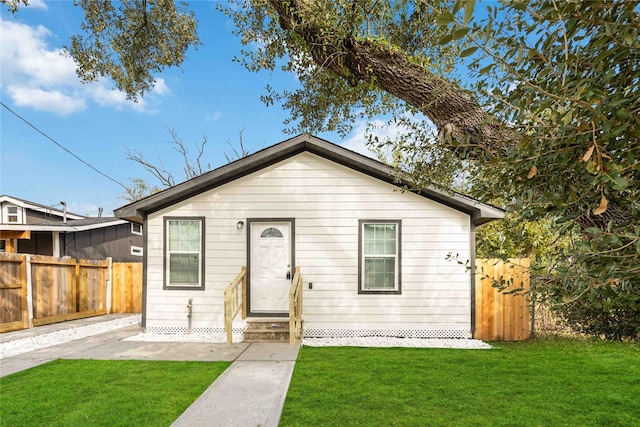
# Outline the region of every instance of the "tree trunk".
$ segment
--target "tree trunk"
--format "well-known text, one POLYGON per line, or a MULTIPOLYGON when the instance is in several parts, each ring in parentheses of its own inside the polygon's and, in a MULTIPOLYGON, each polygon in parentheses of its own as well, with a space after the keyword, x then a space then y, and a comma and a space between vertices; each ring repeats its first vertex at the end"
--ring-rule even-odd
MULTIPOLYGON (((408 56, 382 43, 366 40, 359 40, 329 27, 312 24, 304 16, 306 5, 304 0, 268 0, 278 16, 280 25, 285 31, 294 32, 305 42, 310 53, 318 66, 332 71, 350 83, 355 84, 360 81, 371 82, 381 89, 403 100, 420 111, 436 125, 441 143, 454 149, 457 155, 470 158, 503 157, 508 151, 516 149, 520 136, 517 132, 486 112, 471 93, 457 85, 412 62, 408 56)), ((631 216, 613 199, 604 214, 595 215, 590 212, 583 212, 575 219, 582 229, 592 226, 605 228, 610 220, 617 225, 629 223, 631 216)))
POLYGON ((501 155, 517 143, 518 134, 501 123, 482 109, 472 94, 455 84, 412 62, 404 53, 393 50, 384 44, 366 40, 358 40, 349 36, 342 36, 341 42, 332 32, 330 28, 321 28, 311 25, 302 18, 304 2, 297 0, 286 1, 278 0, 269 0, 279 17, 279 23, 284 30, 295 32, 304 40, 316 64, 332 71, 342 78, 353 84, 359 81, 374 82, 377 87, 403 100, 423 113, 437 126, 442 143, 449 144, 454 140, 466 155, 474 158, 490 155, 501 155))

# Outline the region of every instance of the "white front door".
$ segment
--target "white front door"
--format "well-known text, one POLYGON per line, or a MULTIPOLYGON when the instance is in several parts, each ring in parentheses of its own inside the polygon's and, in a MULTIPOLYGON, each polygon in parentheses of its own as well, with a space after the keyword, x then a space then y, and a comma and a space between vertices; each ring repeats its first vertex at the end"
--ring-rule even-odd
POLYGON ((290 288, 292 271, 291 258, 291 222, 277 222, 250 222, 251 248, 250 281, 250 312, 255 313, 288 313, 288 293, 290 288))

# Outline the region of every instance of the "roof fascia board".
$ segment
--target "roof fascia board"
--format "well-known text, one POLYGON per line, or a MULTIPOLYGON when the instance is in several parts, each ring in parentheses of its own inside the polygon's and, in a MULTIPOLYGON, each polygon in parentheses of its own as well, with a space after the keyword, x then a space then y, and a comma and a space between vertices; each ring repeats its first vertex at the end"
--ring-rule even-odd
POLYGON ((61 223, 60 225, 48 224, 44 225, 32 224, 18 224, 12 225, 4 224, 0 225, 0 230, 15 231, 52 231, 77 232, 103 228, 124 224, 126 224, 128 221, 122 219, 118 219, 113 221, 81 226, 75 226, 68 224, 61 223))
POLYGON ((352 169, 428 198, 470 215, 476 225, 503 217, 504 211, 460 194, 437 189, 433 187, 417 191, 411 189, 411 182, 407 180, 397 180, 392 167, 373 159, 313 136, 303 134, 262 150, 254 154, 228 164, 141 200, 114 210, 115 216, 139 223, 145 215, 167 207, 201 193, 257 171, 302 152, 309 152, 352 169))
MULTIPOLYGON (((0 196, 0 201, 10 203, 17 206, 49 214, 53 214, 60 217, 64 217, 65 213, 61 210, 32 202, 31 202, 6 195, 2 195, 4 196, 0 196)), ((66 213, 68 219, 84 219, 87 217, 76 214, 69 212, 66 213)))
POLYGON ((140 222, 146 213, 154 212, 189 198, 204 191, 215 188, 269 166, 305 150, 299 144, 307 135, 301 135, 257 152, 252 155, 242 158, 155 194, 138 201, 114 210, 114 215, 131 221, 140 222))
POLYGON ((469 214, 472 218, 476 226, 495 219, 503 218, 504 210, 483 203, 471 198, 455 192, 431 187, 419 190, 412 189, 413 182, 406 179, 397 179, 393 168, 383 163, 355 152, 350 151, 312 136, 316 140, 315 144, 309 144, 304 151, 308 151, 373 177, 387 182, 398 187, 438 202, 459 211, 469 214))

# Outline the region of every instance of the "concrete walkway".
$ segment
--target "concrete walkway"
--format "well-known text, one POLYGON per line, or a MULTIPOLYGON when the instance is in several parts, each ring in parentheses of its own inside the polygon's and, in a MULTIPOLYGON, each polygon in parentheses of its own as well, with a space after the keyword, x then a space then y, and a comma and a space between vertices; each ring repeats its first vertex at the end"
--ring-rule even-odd
MULTIPOLYGON (((232 365, 174 422, 173 426, 277 426, 279 421, 291 377, 300 346, 286 343, 240 343, 232 345, 205 343, 168 343, 121 341, 125 337, 135 335, 140 332, 139 326, 133 325, 108 332, 6 358, 0 361, 0 378, 57 359, 144 360, 205 361, 232 361, 232 365)), ((89 319, 85 319, 2 334, 0 338, 2 342, 84 325, 94 322, 114 319, 113 315, 89 319)))
POLYGON ((292 346, 287 343, 254 343, 249 346, 232 364, 172 425, 176 427, 242 426, 277 426, 279 421, 298 352, 299 345, 292 346))

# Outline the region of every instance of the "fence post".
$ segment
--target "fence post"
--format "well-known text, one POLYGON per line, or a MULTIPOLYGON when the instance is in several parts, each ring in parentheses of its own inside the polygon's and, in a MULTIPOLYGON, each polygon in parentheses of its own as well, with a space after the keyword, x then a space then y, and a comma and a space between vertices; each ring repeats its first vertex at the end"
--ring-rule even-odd
POLYGON ((26 284, 26 297, 28 317, 28 327, 31 328, 33 327, 33 319, 34 315, 33 310, 33 295, 32 276, 31 259, 31 255, 25 255, 26 271, 26 278, 25 276, 26 284))
POLYGON ((112 296, 112 285, 113 271, 112 267, 113 267, 112 257, 107 257, 108 265, 107 275, 106 298, 106 308, 107 314, 111 314, 112 296))

